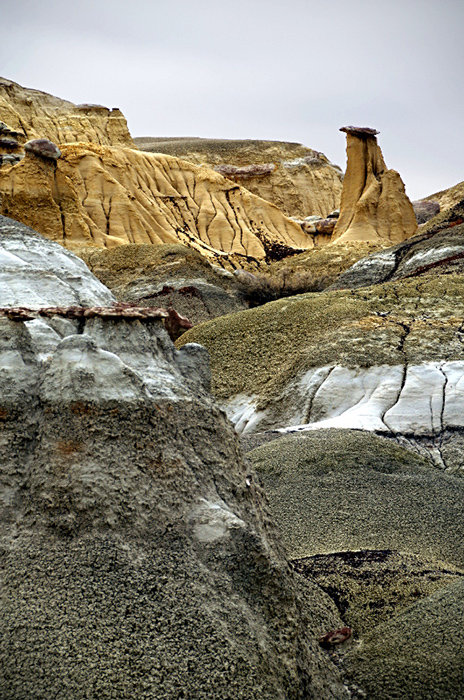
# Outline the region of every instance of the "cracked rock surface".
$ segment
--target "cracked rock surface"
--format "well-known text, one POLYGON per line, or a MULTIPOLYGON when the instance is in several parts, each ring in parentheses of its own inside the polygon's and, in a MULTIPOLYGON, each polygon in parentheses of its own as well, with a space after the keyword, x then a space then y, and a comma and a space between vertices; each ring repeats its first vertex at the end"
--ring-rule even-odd
POLYGON ((383 432, 399 439, 404 437, 420 451, 425 449, 439 467, 461 470, 459 434, 463 427, 461 418, 464 396, 461 375, 464 369, 462 349, 464 314, 461 273, 454 273, 446 276, 407 279, 358 290, 332 291, 284 299, 205 324, 187 332, 179 343, 194 341, 206 345, 212 357, 213 390, 220 399, 240 433, 251 434, 267 430, 312 429, 323 427, 357 428, 383 432))

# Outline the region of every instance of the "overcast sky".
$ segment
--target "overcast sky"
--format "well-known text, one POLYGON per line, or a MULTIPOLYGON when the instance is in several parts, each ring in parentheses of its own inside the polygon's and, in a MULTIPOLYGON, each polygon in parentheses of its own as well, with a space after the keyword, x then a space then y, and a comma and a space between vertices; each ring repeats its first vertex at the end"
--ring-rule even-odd
POLYGON ((245 138, 296 141, 323 152, 334 162, 345 168, 345 135, 338 130, 342 125, 373 126, 380 131, 379 141, 388 167, 399 171, 413 200, 464 180, 464 4, 461 0, 180 0, 17 0, 2 9, 3 32, 0 44, 0 74, 23 85, 45 91, 76 103, 93 102, 123 110, 133 136, 198 136, 220 138, 245 138))

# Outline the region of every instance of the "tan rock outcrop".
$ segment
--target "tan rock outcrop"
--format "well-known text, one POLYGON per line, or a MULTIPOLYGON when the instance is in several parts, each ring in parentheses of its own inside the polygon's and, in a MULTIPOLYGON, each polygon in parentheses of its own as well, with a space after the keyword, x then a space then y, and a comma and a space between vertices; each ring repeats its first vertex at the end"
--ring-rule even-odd
POLYGON ((339 206, 342 184, 342 171, 327 159, 325 155, 297 143, 247 140, 235 140, 188 138, 159 139, 146 137, 134 138, 135 145, 142 150, 173 155, 199 165, 206 165, 243 186, 253 193, 278 206, 286 216, 294 216, 302 219, 313 214, 325 217, 339 206))
POLYGON ((124 116, 118 108, 111 109, 98 105, 85 104, 77 105, 37 90, 25 88, 10 80, 0 78, 0 118, 11 131, 17 132, 18 137, 22 142, 33 139, 46 138, 59 144, 83 141, 106 145, 118 145, 132 147, 133 143, 124 116))
POLYGON ((434 201, 438 202, 440 205, 440 210, 443 211, 451 208, 459 202, 464 199, 464 181, 463 181, 449 188, 426 197, 425 200, 434 201))
POLYGON ((347 132, 347 168, 341 197, 340 216, 332 236, 332 242, 361 241, 370 241, 389 246, 407 239, 417 232, 417 223, 412 205, 405 192, 404 185, 398 172, 386 168, 381 150, 377 143, 376 130, 368 128, 344 127, 340 130, 347 132))
POLYGON ((108 248, 129 243, 173 244, 182 243, 197 250, 209 258, 223 263, 253 259, 259 261, 280 259, 286 255, 313 247, 313 242, 296 223, 286 218, 278 208, 211 170, 168 156, 151 154, 129 149, 104 147, 92 144, 61 145, 62 157, 56 161, 48 161, 29 152, 21 162, 12 167, 5 166, 0 172, 0 213, 27 224, 46 236, 75 250, 85 246, 108 248))

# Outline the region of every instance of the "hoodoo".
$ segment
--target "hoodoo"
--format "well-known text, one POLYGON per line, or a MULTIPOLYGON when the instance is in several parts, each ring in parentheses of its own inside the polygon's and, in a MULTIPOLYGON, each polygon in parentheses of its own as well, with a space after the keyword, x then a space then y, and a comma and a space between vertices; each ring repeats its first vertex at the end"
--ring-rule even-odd
POLYGON ((346 126, 341 128, 347 135, 347 166, 341 198, 340 216, 333 233, 331 242, 362 241, 376 242, 388 246, 401 242, 415 234, 418 229, 413 207, 405 192, 404 185, 398 172, 387 168, 376 137, 379 132, 369 127, 346 126))

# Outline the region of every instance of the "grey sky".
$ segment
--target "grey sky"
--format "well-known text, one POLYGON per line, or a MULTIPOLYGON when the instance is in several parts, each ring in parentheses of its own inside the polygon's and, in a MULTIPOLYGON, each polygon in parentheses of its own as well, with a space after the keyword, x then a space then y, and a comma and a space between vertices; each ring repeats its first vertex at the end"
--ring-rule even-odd
POLYGON ((409 197, 416 199, 464 180, 464 140, 463 136, 464 4, 461 0, 193 0, 78 0, 17 0, 1 10, 5 31, 0 46, 0 74, 25 86, 45 91, 75 102, 94 102, 122 108, 133 136, 197 136, 231 138, 253 138, 296 141, 323 152, 334 162, 345 167, 345 137, 337 128, 347 124, 374 126, 381 132, 379 139, 387 165, 401 172, 409 197))

